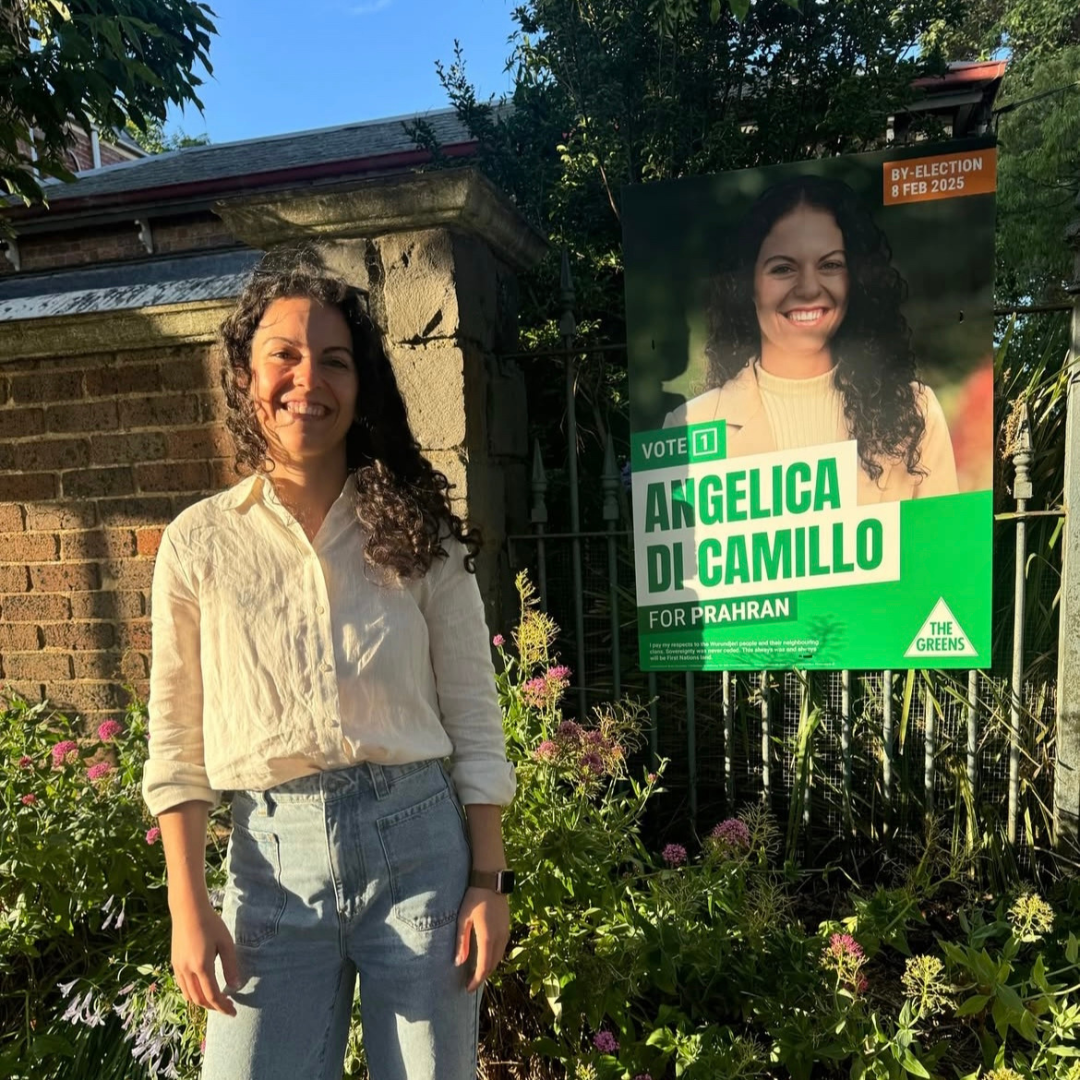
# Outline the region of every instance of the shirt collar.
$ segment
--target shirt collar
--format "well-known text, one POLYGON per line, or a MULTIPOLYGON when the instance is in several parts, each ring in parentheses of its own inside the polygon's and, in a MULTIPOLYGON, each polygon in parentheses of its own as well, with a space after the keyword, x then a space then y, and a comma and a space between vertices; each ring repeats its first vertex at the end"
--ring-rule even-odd
POLYGON ((262 475, 256 473, 242 480, 226 491, 220 496, 221 504, 227 509, 237 510, 254 500, 260 500, 262 496, 262 488, 266 481, 262 475))

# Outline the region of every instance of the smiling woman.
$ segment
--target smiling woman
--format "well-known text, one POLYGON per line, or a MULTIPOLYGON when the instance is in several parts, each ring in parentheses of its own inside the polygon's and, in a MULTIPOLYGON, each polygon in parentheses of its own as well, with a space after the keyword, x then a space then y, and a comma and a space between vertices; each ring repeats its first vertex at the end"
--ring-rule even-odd
POLYGON ((855 440, 861 462, 859 502, 891 501, 957 493, 956 467, 945 417, 933 391, 918 379, 910 329, 902 310, 907 285, 892 265, 890 245, 863 203, 843 181, 801 175, 766 190, 750 210, 725 251, 722 266, 713 281, 707 352, 709 389, 666 416, 665 427, 724 419, 729 457, 855 440))
POLYGON ((448 481, 421 454, 365 294, 310 267, 309 252, 266 256, 222 327, 228 420, 240 463, 253 473, 239 484, 185 510, 166 528, 154 572, 149 756, 142 781, 146 803, 158 817, 167 862, 175 976, 187 1001, 209 1010, 203 1080, 286 1080, 341 1076, 356 978, 363 984, 364 1042, 371 1080, 475 1080, 480 992, 508 942, 511 875, 505 866, 499 814, 516 789, 506 753, 482 603, 472 567, 480 539, 451 511, 448 481), (209 902, 202 867, 208 810, 227 790, 233 794, 227 887, 220 915, 209 902))

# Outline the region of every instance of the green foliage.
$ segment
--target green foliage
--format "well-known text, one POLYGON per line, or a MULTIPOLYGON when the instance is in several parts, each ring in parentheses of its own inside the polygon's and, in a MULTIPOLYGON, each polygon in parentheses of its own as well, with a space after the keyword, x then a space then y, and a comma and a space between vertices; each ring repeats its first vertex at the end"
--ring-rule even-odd
POLYGON ((552 1059, 567 1076, 628 1080, 632 1077, 771 1077, 944 1078, 1007 1065, 1028 1080, 1051 1080, 1077 1051, 1078 1021, 1075 897, 1061 900, 1072 913, 1063 927, 1050 904, 1030 892, 994 903, 969 888, 966 865, 951 866, 930 848, 899 884, 839 898, 818 875, 801 875, 790 862, 779 866, 780 834, 766 812, 753 806, 698 841, 657 850, 643 839, 648 802, 662 789, 664 766, 649 774, 627 765, 643 715, 635 705, 599 707, 585 726, 564 720, 560 706, 566 678, 551 652, 558 628, 535 608, 530 587, 519 577, 524 609, 513 652, 498 640, 503 666, 498 681, 511 755, 518 769, 519 793, 506 818, 508 853, 521 872, 514 902, 512 948, 490 991, 496 1012, 513 1002, 517 1027, 532 1036, 527 1049, 495 1028, 499 1057, 532 1053, 534 1073, 552 1059), (591 772, 581 766, 589 745, 620 746, 591 772), (813 926, 811 912, 832 902, 851 912, 813 926))
POLYGON ((165 132, 164 125, 159 119, 149 120, 145 131, 141 130, 130 120, 126 124, 125 131, 142 149, 151 154, 158 154, 169 151, 191 147, 209 145, 210 139, 206 133, 192 136, 178 128, 168 133, 165 132))
MULTIPOLYGON (((1024 1080, 1061 1080, 1080 1053, 1080 1005, 1077 1001, 1080 887, 1061 887, 1053 905, 1028 890, 991 899, 969 887, 965 869, 928 853, 891 885, 844 895, 783 857, 780 831, 766 810, 753 805, 700 839, 684 834, 661 846, 646 838, 650 803, 663 789, 664 762, 648 773, 638 762, 645 712, 631 701, 598 707, 586 722, 566 721, 561 706, 569 675, 552 651, 559 628, 536 605, 530 585, 521 577, 522 615, 510 648, 499 638, 498 690, 520 790, 505 819, 507 855, 519 871, 510 951, 485 995, 496 1022, 487 1024, 483 1050, 487 1060, 530 1060, 531 1075, 591 1077, 595 1080, 850 1077, 882 1079, 977 1077, 979 1069, 1011 1069, 1024 1080)), ((204 1016, 186 1007, 168 970, 169 932, 162 853, 140 800, 139 774, 146 755, 144 710, 135 705, 119 725, 83 735, 50 708, 14 699, 0 716, 0 1076, 21 1080, 142 1080, 154 1075, 196 1080, 204 1016)), ((212 897, 220 891, 227 811, 212 819, 207 871, 212 897)), ((345 1075, 365 1075, 357 1003, 345 1075)))
POLYGON ((72 179, 64 158, 70 137, 67 125, 72 120, 88 132, 93 124, 119 130, 130 120, 140 131, 148 132, 154 122, 164 123, 169 105, 192 104, 199 108, 197 66, 211 72, 208 54, 211 34, 216 33, 209 6, 196 0, 11 0, 0 13, 0 83, 4 88, 4 106, 0 113, 0 180, 8 191, 21 196, 27 203, 46 201, 38 177, 72 179), (31 151, 32 132, 36 161, 31 151))

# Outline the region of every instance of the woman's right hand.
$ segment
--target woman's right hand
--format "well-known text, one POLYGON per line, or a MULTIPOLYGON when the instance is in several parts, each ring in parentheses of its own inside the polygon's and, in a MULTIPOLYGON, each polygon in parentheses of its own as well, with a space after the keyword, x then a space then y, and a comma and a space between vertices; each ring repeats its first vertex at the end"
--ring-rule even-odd
POLYGON ((232 1016, 236 1014, 235 1006, 218 985, 215 969, 215 960, 220 956, 227 988, 239 988, 240 980, 234 942, 222 918, 213 908, 207 904, 194 910, 172 913, 172 962, 175 978, 186 1000, 193 1004, 232 1016))

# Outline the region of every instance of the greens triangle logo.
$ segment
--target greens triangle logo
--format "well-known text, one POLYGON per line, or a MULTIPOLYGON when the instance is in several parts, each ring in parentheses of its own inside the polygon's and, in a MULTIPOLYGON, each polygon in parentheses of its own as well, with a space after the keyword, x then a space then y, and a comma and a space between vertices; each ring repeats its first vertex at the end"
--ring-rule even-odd
POLYGON ((966 634, 952 613, 944 598, 940 598, 935 605, 905 653, 905 658, 964 657, 974 657, 978 655, 966 634))

